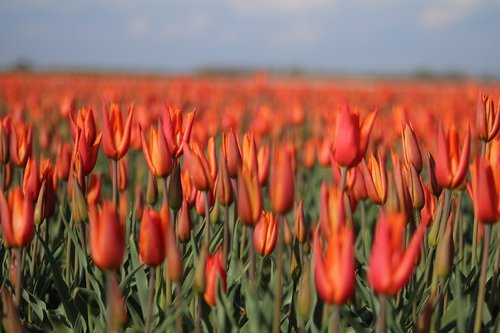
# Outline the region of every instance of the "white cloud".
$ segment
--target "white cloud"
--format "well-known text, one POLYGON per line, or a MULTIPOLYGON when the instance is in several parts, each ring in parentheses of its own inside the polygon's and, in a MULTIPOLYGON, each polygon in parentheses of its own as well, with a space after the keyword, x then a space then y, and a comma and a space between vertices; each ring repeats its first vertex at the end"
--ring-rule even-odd
POLYGON ((420 23, 425 27, 430 28, 438 28, 457 22, 461 20, 471 13, 481 5, 481 0, 443 0, 441 1, 435 1, 431 7, 427 8, 421 17, 420 23))
POLYGON ((147 19, 146 19, 142 17, 133 17, 128 23, 127 28, 130 34, 135 37, 139 37, 147 35, 150 30, 150 24, 147 19))

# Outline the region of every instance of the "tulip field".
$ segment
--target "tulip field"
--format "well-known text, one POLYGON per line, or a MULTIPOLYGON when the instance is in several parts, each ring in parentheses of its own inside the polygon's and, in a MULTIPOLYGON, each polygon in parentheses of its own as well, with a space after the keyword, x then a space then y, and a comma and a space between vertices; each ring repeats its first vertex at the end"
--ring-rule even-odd
POLYGON ((466 80, 375 79, 271 76, 261 73, 231 77, 207 76, 159 76, 108 74, 1 73, 0 80, 0 301, 2 332, 500 332, 500 133, 500 83, 466 80))

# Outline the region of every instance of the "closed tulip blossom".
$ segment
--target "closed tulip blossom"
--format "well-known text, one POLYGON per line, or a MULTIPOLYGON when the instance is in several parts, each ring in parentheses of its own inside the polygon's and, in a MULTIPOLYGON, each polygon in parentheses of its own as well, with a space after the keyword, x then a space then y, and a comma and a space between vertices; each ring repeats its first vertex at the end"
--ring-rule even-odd
POLYGON ((223 206, 228 207, 233 201, 233 190, 231 182, 230 176, 226 162, 225 153, 221 151, 219 162, 219 170, 216 181, 215 188, 216 195, 217 199, 223 206))
POLYGON ((9 192, 8 199, 4 196, 3 191, 0 191, 0 213, 4 242, 7 247, 18 248, 23 248, 30 244, 33 237, 34 223, 34 215, 33 204, 30 198, 23 194, 22 190, 18 187, 9 192))
POLYGON ((244 166, 243 170, 238 173, 237 182, 237 187, 238 195, 236 200, 238 207, 238 214, 242 223, 248 225, 255 225, 259 220, 263 205, 262 198, 262 194, 256 173, 250 171, 244 166))
POLYGON ((476 112, 476 127, 480 140, 487 142, 491 141, 496 137, 499 131, 500 127, 500 103, 498 106, 496 111, 493 100, 491 96, 484 96, 480 91, 477 103, 476 112))
POLYGON ((124 224, 120 219, 118 212, 118 208, 110 201, 104 200, 100 209, 93 203, 89 203, 90 242, 90 246, 92 258, 96 266, 102 271, 118 269, 121 265, 123 260, 125 245, 125 228, 124 224))
POLYGON ((474 207, 474 212, 479 222, 489 224, 496 223, 500 217, 500 204, 492 167, 489 162, 481 157, 476 157, 471 167, 471 186, 468 187, 469 193, 472 199, 474 207))
POLYGON ((417 139, 415 133, 410 123, 406 123, 402 132, 402 143, 404 158, 406 165, 412 164, 417 172, 420 173, 423 167, 422 157, 417 139))
POLYGON ((8 115, 0 121, 0 163, 2 164, 6 164, 10 159, 10 147, 11 125, 11 117, 8 115))
POLYGON ((87 142, 95 142, 98 136, 96 129, 96 125, 94 115, 92 109, 84 107, 78 111, 76 121, 71 113, 69 113, 70 124, 71 134, 73 142, 77 142, 77 134, 80 130, 83 134, 87 142))
POLYGON ((351 111, 346 103, 342 108, 338 116, 336 126, 335 142, 333 150, 333 155, 334 159, 339 166, 346 168, 352 167, 359 163, 365 154, 368 144, 370 134, 377 114, 377 110, 372 111, 360 124, 359 114, 351 111))
POLYGON ((279 226, 276 217, 270 212, 263 212, 260 219, 255 228, 253 235, 253 243, 254 247, 258 253, 262 256, 266 256, 270 255, 273 251, 276 245, 278 236, 278 230, 279 226))
POLYGON ((158 123, 158 128, 151 126, 149 133, 149 144, 143 131, 140 128, 142 147, 145 159, 150 170, 154 176, 162 178, 167 176, 172 172, 173 165, 167 143, 161 125, 162 127, 160 120, 158 123))
POLYGON ((272 165, 269 188, 269 193, 272 210, 276 213, 281 214, 285 214, 292 208, 294 201, 295 188, 294 181, 294 174, 292 164, 292 157, 289 150, 288 151, 284 146, 275 150, 272 161, 272 165))
POLYGON ((109 113, 107 107, 104 105, 103 118, 103 130, 102 135, 103 151, 108 158, 115 160, 120 160, 129 150, 132 125, 133 110, 133 106, 130 107, 125 124, 123 124, 122 116, 120 107, 116 104, 111 104, 111 109, 109 113))
POLYGON ((395 296, 404 286, 409 280, 412 274, 420 253, 420 248, 428 222, 423 220, 417 228, 411 239, 407 248, 403 248, 406 222, 406 216, 401 213, 387 213, 382 210, 376 226, 373 246, 369 260, 368 271, 368 281, 375 292, 381 294, 389 296, 395 296))
POLYGON ((207 159, 200 147, 197 143, 193 143, 192 148, 186 144, 184 146, 184 167, 188 170, 191 181, 195 188, 200 191, 205 192, 209 190, 213 185, 214 180, 212 178, 210 171, 210 167, 207 159))
POLYGON ((386 201, 387 197, 387 173, 385 165, 385 162, 379 151, 376 159, 373 155, 369 158, 368 164, 363 164, 363 171, 366 189, 368 196, 372 202, 379 205, 383 205, 386 201))
POLYGON ((468 130, 462 146, 459 145, 458 133, 453 127, 449 129, 447 135, 445 136, 442 126, 440 124, 437 136, 437 148, 436 155, 435 174, 438 185, 453 190, 462 185, 466 175, 469 161, 470 143, 470 130, 468 130), (459 147, 463 147, 460 151, 459 147))
POLYGON ((241 167, 242 163, 242 158, 237 137, 235 131, 231 128, 228 133, 223 133, 223 141, 222 150, 224 153, 225 158, 227 163, 227 167, 230 178, 236 178, 238 171, 241 167))
POLYGON ((206 303, 212 307, 216 305, 217 297, 217 287, 219 283, 223 292, 227 292, 227 275, 223 265, 222 257, 223 255, 220 247, 215 254, 210 255, 207 259, 205 273, 205 291, 203 296, 206 303))
POLYGON ((162 115, 163 131, 170 153, 173 158, 179 158, 183 153, 183 147, 189 143, 196 112, 194 111, 187 114, 187 119, 184 129, 183 124, 182 114, 179 109, 169 105, 165 105, 162 115))
POLYGON ((143 216, 140 228, 139 243, 139 254, 142 262, 152 267, 155 267, 161 264, 165 258, 165 251, 166 247, 165 240, 165 236, 160 215, 152 209, 149 208, 143 212, 143 216))

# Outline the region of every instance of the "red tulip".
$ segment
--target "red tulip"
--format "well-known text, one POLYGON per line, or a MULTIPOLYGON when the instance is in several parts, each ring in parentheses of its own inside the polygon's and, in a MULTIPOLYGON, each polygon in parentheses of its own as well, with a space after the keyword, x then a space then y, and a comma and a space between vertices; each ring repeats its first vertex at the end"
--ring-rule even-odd
POLYGON ((329 235, 327 244, 326 256, 323 255, 320 236, 317 230, 314 234, 314 248, 313 248, 315 267, 315 282, 319 297, 324 301, 330 304, 341 305, 347 302, 352 296, 354 292, 355 282, 354 240, 352 228, 346 225, 341 225, 329 235))
POLYGON ((149 133, 149 146, 144 133, 140 128, 142 147, 145 159, 150 170, 154 176, 163 178, 168 176, 172 172, 173 165, 169 149, 162 129, 161 128, 161 122, 158 120, 158 128, 151 126, 149 133))
POLYGON ((165 251, 166 247, 165 240, 165 236, 160 215, 152 209, 150 207, 144 211, 140 229, 139 244, 139 253, 141 261, 142 262, 150 266, 155 267, 161 264, 165 258, 165 251))
POLYGON ((70 170, 72 154, 71 151, 71 147, 68 143, 64 143, 59 145, 57 158, 56 161, 55 172, 59 178, 63 181, 68 181, 70 170))
POLYGON ((108 158, 115 160, 121 159, 127 152, 129 148, 132 124, 133 110, 133 106, 130 107, 125 124, 123 125, 121 110, 117 104, 113 103, 109 114, 106 105, 104 105, 103 118, 103 132, 102 136, 103 144, 103 151, 108 158))
POLYGON ((422 159, 420 150, 418 142, 415 133, 410 123, 406 123, 402 132, 402 143, 404 158, 406 165, 412 164, 417 172, 420 173, 423 167, 422 159))
POLYGON ((258 151, 258 157, 257 155, 258 165, 258 173, 259 183, 262 187, 263 186, 267 185, 270 167, 270 148, 268 143, 261 145, 258 151))
POLYGON ((476 126, 480 140, 488 142, 495 138, 499 132, 500 126, 500 104, 495 112, 494 102, 491 96, 484 96, 480 91, 477 103, 476 112, 476 126))
POLYGON ((2 164, 6 164, 10 159, 10 151, 11 123, 11 119, 10 115, 7 115, 0 123, 0 163, 2 164))
POLYGON ((118 269, 121 265, 123 260, 125 245, 125 229, 124 224, 120 219, 117 208, 112 202, 105 200, 99 210, 95 203, 89 202, 90 246, 93 260, 96 265, 101 271, 118 269))
POLYGON ((283 147, 276 150, 274 154, 269 187, 269 194, 272 210, 276 213, 281 214, 285 214, 293 207, 295 191, 294 180, 294 174, 291 162, 292 162, 292 157, 289 151, 283 147))
POLYGON ((489 162, 481 157, 476 157, 471 167, 471 185, 468 189, 474 205, 474 212, 477 218, 481 223, 492 224, 497 222, 500 217, 500 204, 498 194, 498 190, 495 185, 495 179, 493 174, 492 167, 489 162))
POLYGON ((10 150, 12 162, 18 167, 24 167, 32 153, 32 129, 31 125, 25 125, 21 123, 12 124, 11 138, 10 143, 10 150))
POLYGON ((468 131, 460 153, 459 150, 458 134, 453 127, 449 129, 446 138, 442 127, 440 124, 437 136, 437 147, 435 173, 438 185, 446 188, 455 189, 462 185, 466 175, 469 161, 470 141, 470 128, 468 131))
POLYGON ((24 195, 28 197, 34 204, 37 199, 40 186, 40 178, 38 166, 36 160, 30 158, 27 162, 24 175, 23 184, 24 195))
POLYGON ((71 133, 72 138, 74 142, 78 142, 77 137, 78 132, 81 131, 85 137, 86 142, 92 143, 96 141, 97 137, 96 126, 94 117, 92 109, 86 108, 84 107, 78 111, 76 122, 74 119, 72 113, 69 113, 71 133))
POLYGON ((336 125, 335 146, 333 150, 333 157, 339 166, 349 168, 359 163, 363 157, 366 151, 371 130, 377 114, 377 110, 372 111, 363 121, 360 125, 359 120, 359 114, 351 112, 348 105, 346 103, 338 116, 336 125))
POLYGON ((1 224, 4 237, 4 241, 7 247, 23 248, 29 244, 33 238, 34 222, 34 217, 33 204, 30 198, 24 195, 20 187, 14 189, 9 193, 8 200, 4 196, 3 191, 0 191, 0 208, 1 224))
POLYGON ((237 137, 235 132, 231 127, 229 133, 223 133, 223 142, 222 149, 227 163, 227 167, 229 174, 230 178, 236 178, 238 171, 241 167, 242 163, 242 158, 237 137))
POLYGON ((182 129, 182 115, 179 109, 174 107, 165 105, 162 115, 163 127, 163 131, 169 148, 170 154, 173 158, 177 158, 182 155, 184 145, 189 144, 194 119, 196 112, 194 111, 187 114, 187 119, 186 126, 182 129))
POLYGON ((255 227, 253 235, 253 243, 254 247, 258 253, 262 256, 267 256, 271 254, 275 248, 278 236, 278 232, 279 226, 276 217, 270 212, 262 212, 261 218, 255 227))
POLYGON ((419 255, 421 243, 423 239, 428 221, 422 220, 412 237, 407 249, 403 249, 406 222, 406 218, 404 214, 398 213, 391 213, 387 214, 382 210, 375 231, 374 241, 370 258, 368 270, 368 281, 375 292, 386 295, 395 296, 403 286, 407 283, 411 276, 419 255))
POLYGON ((205 280, 206 282, 204 296, 204 301, 211 306, 215 306, 217 299, 217 286, 220 280, 220 285, 224 293, 227 292, 227 280, 226 273, 223 266, 222 259, 223 254, 221 248, 219 248, 216 253, 211 255, 207 258, 205 274, 205 280))
POLYGON ((100 142, 101 142, 102 135, 100 132, 97 136, 94 141, 88 141, 87 137, 82 130, 78 130, 76 136, 74 149, 73 154, 73 159, 75 159, 75 155, 78 151, 82 164, 82 171, 84 176, 88 176, 94 168, 97 160, 100 142))

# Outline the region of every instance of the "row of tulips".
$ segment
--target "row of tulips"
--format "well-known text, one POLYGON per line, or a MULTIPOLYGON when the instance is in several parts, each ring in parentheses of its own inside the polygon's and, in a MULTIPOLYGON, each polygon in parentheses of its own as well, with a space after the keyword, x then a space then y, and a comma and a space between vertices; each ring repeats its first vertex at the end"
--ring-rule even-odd
POLYGON ((369 111, 363 119, 345 103, 336 109, 335 125, 326 144, 305 143, 296 128, 281 136, 263 136, 230 128, 206 140, 194 135, 202 125, 198 119, 199 111, 186 112, 166 104, 157 120, 144 127, 134 119, 145 115, 131 104, 124 120, 120 104, 103 103, 99 118, 90 107, 68 111, 71 142, 60 143, 54 162, 33 150, 32 124, 15 120, 15 114, 5 115, 0 128, 0 208, 3 239, 1 262, 3 327, 9 331, 70 329, 75 331, 166 330, 187 331, 228 330, 317 331, 328 327, 335 332, 348 327, 357 331, 434 331, 454 329, 464 332, 498 328, 499 236, 491 243, 493 227, 500 217, 500 172, 498 168, 500 116, 491 96, 478 94, 473 134, 439 121, 433 153, 408 121, 402 125, 400 152, 371 138, 382 110, 369 111), (133 205, 129 205, 129 188, 135 183, 133 205), (445 321, 447 313, 455 313, 456 324, 445 321), (128 152, 138 139, 141 151, 128 152), (473 202, 473 215, 466 210, 469 202, 473 202), (470 149, 480 143, 481 153, 470 149), (493 261, 488 255, 496 250, 493 261), (110 169, 101 165, 109 161, 110 169))

